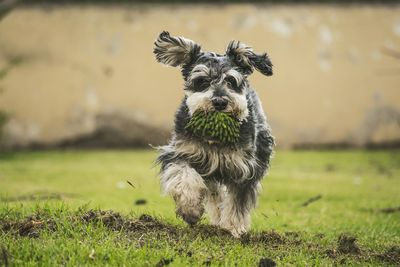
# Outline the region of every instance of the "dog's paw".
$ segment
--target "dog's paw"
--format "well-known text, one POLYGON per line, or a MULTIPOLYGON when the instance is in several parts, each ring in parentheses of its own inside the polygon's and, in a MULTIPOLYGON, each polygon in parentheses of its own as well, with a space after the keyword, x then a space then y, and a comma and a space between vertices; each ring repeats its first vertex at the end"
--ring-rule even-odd
POLYGON ((174 199, 176 204, 176 215, 181 218, 187 223, 192 226, 196 224, 201 218, 204 212, 204 199, 206 192, 205 188, 201 190, 193 191, 192 194, 184 193, 186 194, 179 194, 174 195, 174 199))
POLYGON ((247 233, 249 227, 246 223, 237 221, 235 222, 230 221, 226 222, 223 222, 218 226, 228 231, 236 238, 240 238, 243 234, 247 233))
POLYGON ((259 134, 259 138, 263 139, 264 140, 268 140, 269 136, 268 132, 266 131, 260 131, 259 134))
POLYGON ((271 144, 273 145, 274 143, 274 139, 270 134, 269 132, 265 131, 260 131, 258 134, 258 138, 260 142, 271 144))
POLYGON ((219 223, 219 227, 229 231, 235 238, 239 238, 249 230, 250 226, 250 219, 248 214, 245 215, 241 214, 234 214, 236 215, 228 214, 230 215, 223 214, 220 222, 219 223))
POLYGON ((232 235, 232 236, 236 238, 241 238, 245 233, 246 235, 247 231, 246 227, 243 226, 239 227, 235 227, 223 228, 229 231, 232 235))
POLYGON ((204 209, 205 208, 196 206, 197 207, 191 207, 185 206, 187 207, 178 207, 176 210, 176 212, 177 216, 181 217, 185 222, 191 226, 195 225, 201 218, 204 212, 204 209))

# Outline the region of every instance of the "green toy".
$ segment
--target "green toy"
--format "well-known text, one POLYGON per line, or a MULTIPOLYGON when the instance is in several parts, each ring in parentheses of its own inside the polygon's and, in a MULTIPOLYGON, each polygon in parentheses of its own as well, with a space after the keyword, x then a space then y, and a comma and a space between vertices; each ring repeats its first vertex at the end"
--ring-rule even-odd
POLYGON ((194 134, 195 136, 203 138, 208 141, 216 141, 220 143, 227 144, 233 144, 237 142, 239 138, 240 126, 240 122, 229 113, 219 112, 216 111, 212 112, 208 112, 198 111, 193 114, 191 119, 185 128, 187 130, 194 134))

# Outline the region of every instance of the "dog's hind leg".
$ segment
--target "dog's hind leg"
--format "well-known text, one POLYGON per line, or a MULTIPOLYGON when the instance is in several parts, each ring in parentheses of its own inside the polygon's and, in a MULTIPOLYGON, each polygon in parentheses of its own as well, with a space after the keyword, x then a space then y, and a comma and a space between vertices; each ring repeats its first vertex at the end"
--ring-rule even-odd
POLYGON ((205 204, 206 211, 209 217, 210 217, 210 221, 212 225, 218 225, 220 221, 221 217, 221 207, 224 197, 226 194, 226 187, 216 182, 208 182, 207 184, 208 190, 206 198, 206 206, 205 204))
POLYGON ((202 177, 192 168, 185 163, 171 163, 162 171, 161 180, 161 185, 164 192, 172 196, 176 203, 176 211, 177 215, 183 218, 188 224, 193 225, 199 221, 204 211, 204 199, 207 192, 207 188, 202 177))
POLYGON ((227 194, 221 206, 221 216, 219 224, 220 227, 228 230, 237 238, 248 231, 250 227, 250 213, 251 209, 255 207, 258 190, 260 186, 258 182, 256 182, 243 185, 229 186, 227 194))

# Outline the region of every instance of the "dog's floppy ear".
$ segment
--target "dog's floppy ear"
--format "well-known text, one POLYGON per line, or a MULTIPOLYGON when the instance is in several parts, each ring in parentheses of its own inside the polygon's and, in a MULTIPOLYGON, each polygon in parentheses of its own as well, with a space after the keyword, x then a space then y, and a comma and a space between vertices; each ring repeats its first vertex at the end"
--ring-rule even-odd
POLYGON ((183 65, 188 64, 196 59, 201 53, 201 47, 193 41, 182 37, 176 37, 170 36, 169 32, 164 31, 160 34, 155 42, 154 53, 158 62, 174 67, 183 65))
POLYGON ((254 68, 263 74, 269 76, 273 74, 272 66, 273 66, 269 58, 266 53, 262 54, 258 54, 254 53, 252 48, 239 41, 234 40, 229 43, 226 50, 226 55, 231 58, 231 59, 239 68, 244 74, 250 74, 253 72, 254 68))

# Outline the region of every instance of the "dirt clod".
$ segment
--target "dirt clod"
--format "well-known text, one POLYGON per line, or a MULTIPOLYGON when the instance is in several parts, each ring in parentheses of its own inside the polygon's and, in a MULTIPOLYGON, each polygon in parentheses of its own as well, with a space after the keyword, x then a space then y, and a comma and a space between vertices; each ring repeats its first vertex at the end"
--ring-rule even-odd
POLYGON ((338 242, 337 251, 342 254, 360 254, 361 252, 360 248, 359 247, 356 243, 357 239, 355 237, 345 234, 341 234, 338 239, 338 242))
POLYGON ((135 205, 143 205, 147 204, 147 200, 145 199, 138 199, 135 201, 135 205))
POLYGON ((313 197, 312 197, 303 203, 302 202, 301 207, 305 207, 312 203, 317 201, 321 199, 322 197, 322 195, 318 195, 313 197))
POLYGON ((276 266, 275 260, 274 262, 272 259, 268 258, 261 258, 258 265, 260 267, 272 267, 276 266))

